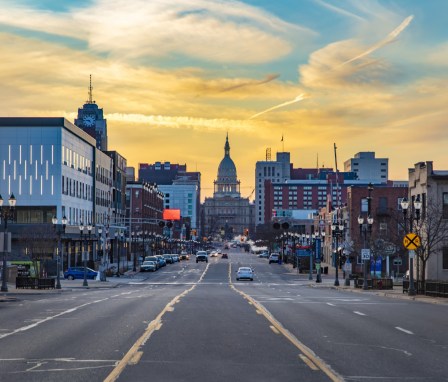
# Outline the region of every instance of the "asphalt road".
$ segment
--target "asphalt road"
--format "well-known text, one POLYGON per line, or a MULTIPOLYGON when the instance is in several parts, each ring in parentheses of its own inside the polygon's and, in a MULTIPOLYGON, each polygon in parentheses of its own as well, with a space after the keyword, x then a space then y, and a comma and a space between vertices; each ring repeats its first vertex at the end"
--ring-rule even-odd
POLYGON ((447 306, 400 300, 369 294, 358 294, 331 289, 332 279, 318 285, 310 283, 307 275, 298 275, 284 267, 238 250, 229 251, 229 259, 210 258, 208 263, 195 263, 194 259, 170 265, 156 272, 141 274, 132 279, 123 279, 118 287, 109 289, 71 290, 59 294, 23 295, 15 301, 0 304, 0 381, 146 381, 322 381, 335 380, 360 381, 448 381, 448 333, 447 306), (254 281, 235 281, 237 266, 252 266, 255 271, 254 281))

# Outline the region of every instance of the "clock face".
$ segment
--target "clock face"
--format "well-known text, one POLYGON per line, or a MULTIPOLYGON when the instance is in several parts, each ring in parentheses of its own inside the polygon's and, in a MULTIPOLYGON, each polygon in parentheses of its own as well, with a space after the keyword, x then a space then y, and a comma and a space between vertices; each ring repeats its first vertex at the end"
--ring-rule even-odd
POLYGON ((95 125, 95 116, 93 115, 85 115, 83 118, 83 124, 88 127, 91 127, 95 125))

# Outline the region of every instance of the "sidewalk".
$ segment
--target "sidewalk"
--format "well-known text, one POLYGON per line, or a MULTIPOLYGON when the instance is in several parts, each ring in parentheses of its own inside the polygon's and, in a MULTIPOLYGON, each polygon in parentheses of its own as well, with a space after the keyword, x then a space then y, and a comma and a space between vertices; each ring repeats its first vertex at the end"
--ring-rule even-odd
POLYGON ((15 301, 19 296, 28 295, 60 294, 66 291, 85 289, 115 288, 121 284, 126 283, 130 280, 132 280, 136 272, 129 271, 119 277, 107 277, 106 281, 92 280, 91 279, 87 280, 88 286, 83 286, 84 280, 82 279, 68 280, 64 279, 60 279, 61 289, 16 289, 15 283, 8 283, 8 292, 0 292, 0 302, 15 301))
MULTIPOLYGON (((312 274, 313 280, 308 280, 309 274, 302 273, 298 275, 302 281, 309 281, 309 287, 320 288, 328 288, 367 295, 375 295, 398 299, 414 301, 418 301, 436 304, 448 305, 448 299, 421 295, 410 296, 406 293, 403 293, 402 285, 398 284, 394 285, 394 289, 388 290, 382 290, 374 289, 364 290, 361 288, 355 288, 355 284, 354 280, 350 280, 350 286, 345 286, 345 279, 343 278, 343 274, 340 269, 338 273, 339 286, 334 286, 335 276, 335 269, 327 264, 322 264, 329 267, 328 274, 321 274, 322 283, 316 283, 316 273, 312 274)), ((297 270, 290 264, 283 264, 283 265, 291 275, 297 275, 297 270)))

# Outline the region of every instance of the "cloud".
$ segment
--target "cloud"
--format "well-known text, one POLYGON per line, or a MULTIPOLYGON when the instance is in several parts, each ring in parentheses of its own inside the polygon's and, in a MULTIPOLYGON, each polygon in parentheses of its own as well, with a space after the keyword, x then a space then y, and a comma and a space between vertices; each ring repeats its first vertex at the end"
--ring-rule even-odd
POLYGON ((256 86, 270 82, 278 78, 280 74, 269 74, 271 75, 267 75, 265 79, 261 80, 244 81, 234 85, 225 88, 220 91, 225 92, 237 89, 244 87, 252 86, 256 86))
POLYGON ((117 59, 137 60, 147 57, 168 57, 175 54, 206 61, 223 63, 234 62, 249 64, 268 62, 288 54, 293 49, 287 33, 294 32, 295 42, 314 36, 315 32, 307 28, 288 23, 258 8, 236 1, 227 2, 204 0, 179 1, 175 0, 156 1, 136 0, 96 0, 88 7, 72 8, 70 12, 52 12, 18 6, 14 3, 2 5, 0 16, 0 24, 28 30, 77 39, 85 41, 91 51, 100 54, 106 54, 117 59))
POLYGON ((366 21, 365 19, 360 16, 348 11, 344 9, 325 2, 321 0, 314 0, 315 3, 320 5, 325 8, 330 10, 338 14, 339 14, 355 19, 359 21, 366 21))
POLYGON ((385 46, 397 40, 397 38, 407 27, 411 22, 414 16, 410 15, 400 25, 393 30, 384 38, 367 48, 355 40, 345 40, 332 43, 319 50, 312 53, 309 60, 308 64, 299 67, 299 71, 301 82, 304 86, 326 88, 332 88, 346 86, 356 86, 370 84, 374 84, 378 85, 386 74, 387 64, 382 60, 374 59, 369 56, 376 51, 385 46), (368 69, 368 72, 362 72, 363 69, 368 69))
POLYGON ((252 119, 253 119, 261 115, 277 109, 282 108, 289 105, 299 102, 305 99, 306 97, 306 95, 302 93, 302 94, 299 95, 292 100, 284 102, 284 103, 271 107, 261 112, 255 114, 250 117, 249 120, 252 119))

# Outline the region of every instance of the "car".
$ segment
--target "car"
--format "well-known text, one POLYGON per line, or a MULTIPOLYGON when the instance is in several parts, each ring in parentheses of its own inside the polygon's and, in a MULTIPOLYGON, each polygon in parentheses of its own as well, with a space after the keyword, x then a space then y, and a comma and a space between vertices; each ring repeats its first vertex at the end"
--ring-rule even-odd
POLYGON ((66 271, 64 273, 64 279, 72 280, 77 279, 84 279, 85 268, 86 270, 86 278, 89 279, 94 279, 98 276, 98 272, 90 268, 86 267, 87 268, 81 267, 71 267, 66 271))
POLYGON ((200 261, 208 263, 208 256, 206 251, 198 251, 196 254, 196 263, 198 263, 200 261))
POLYGON ((174 262, 173 258, 171 254, 164 254, 163 256, 168 264, 173 264, 174 262))
POLYGON ((176 254, 172 254, 171 256, 173 260, 173 262, 178 262, 180 261, 179 257, 180 256, 176 254))
POLYGON ((239 267, 237 271, 235 272, 237 273, 236 278, 237 281, 244 279, 249 279, 247 280, 253 281, 254 272, 252 268, 248 267, 239 267))
POLYGON ((140 267, 140 271, 143 272, 149 271, 153 272, 157 270, 157 266, 155 261, 144 261, 140 267))
POLYGON ((269 264, 274 263, 279 263, 279 254, 277 253, 271 253, 271 255, 269 257, 269 264))
POLYGON ((156 270, 158 270, 161 266, 159 259, 155 256, 146 256, 144 260, 145 261, 152 261, 156 263, 156 270))
POLYGON ((267 252, 263 252, 259 254, 258 257, 261 258, 269 258, 269 253, 267 252))
POLYGON ((218 255, 219 254, 215 251, 213 251, 210 253, 210 257, 217 257, 218 255))
POLYGON ((167 261, 166 260, 162 255, 155 255, 155 256, 158 260, 161 267, 163 267, 167 265, 167 261))
POLYGON ((189 260, 190 257, 188 253, 184 251, 182 251, 180 255, 180 260, 189 260))
POLYGON ((228 259, 228 257, 227 253, 223 253, 221 256, 222 259, 228 259))

